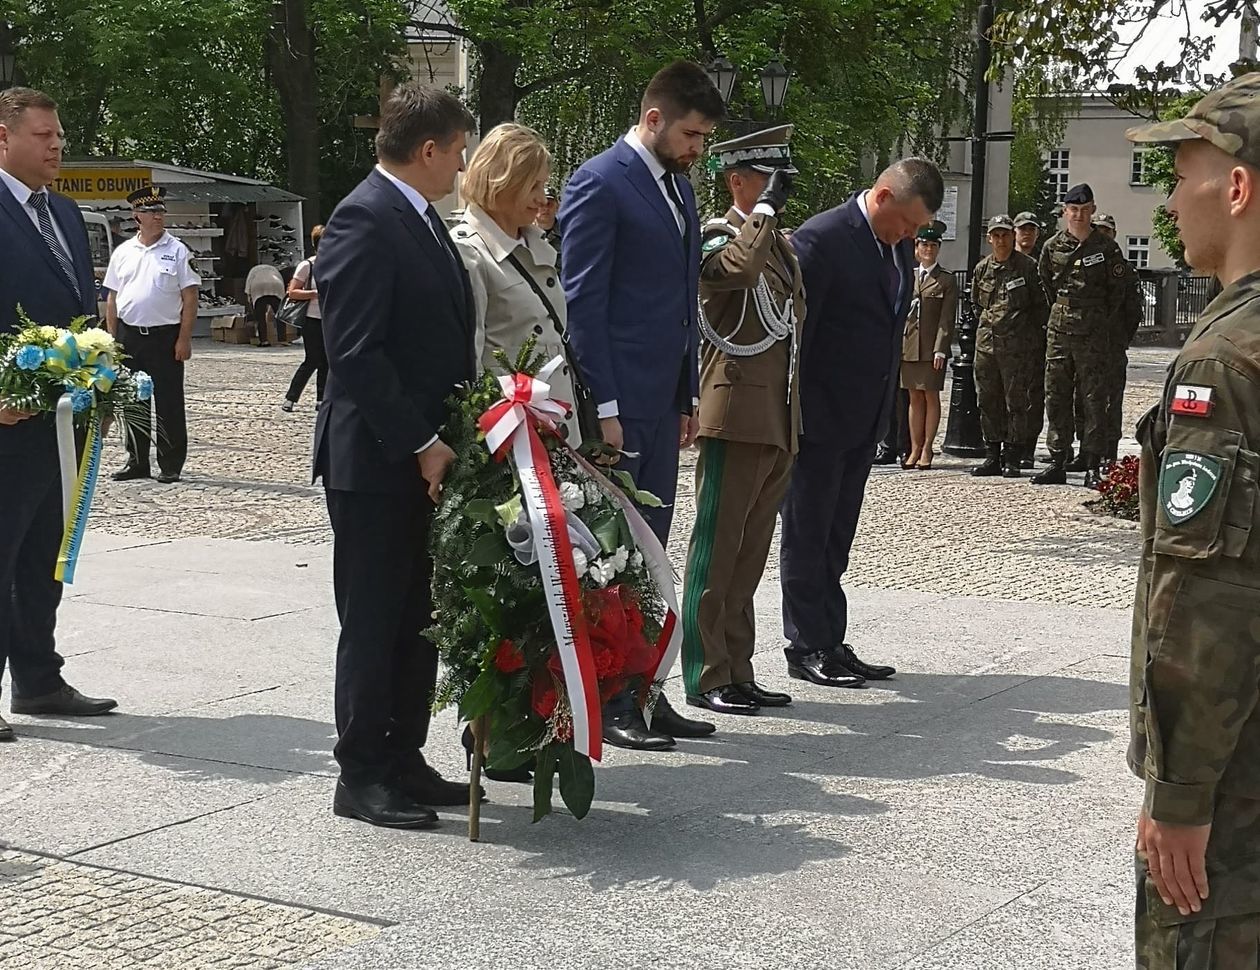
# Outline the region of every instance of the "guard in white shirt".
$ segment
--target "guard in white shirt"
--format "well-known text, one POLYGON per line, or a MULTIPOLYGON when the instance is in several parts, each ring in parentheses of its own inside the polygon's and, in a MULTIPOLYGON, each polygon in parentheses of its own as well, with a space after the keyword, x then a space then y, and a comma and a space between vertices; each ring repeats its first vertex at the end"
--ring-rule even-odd
MULTIPOLYGON (((109 290, 107 306, 107 329, 125 346, 131 368, 146 371, 152 377, 158 426, 157 442, 158 482, 178 482, 186 458, 187 442, 183 379, 184 362, 191 357, 191 332, 196 318, 200 278, 194 268, 188 247, 164 229, 166 188, 151 185, 128 195, 138 229, 137 234, 114 250, 103 285, 109 290)), ((151 421, 149 413, 131 423, 127 437, 128 463, 111 477, 119 481, 150 477, 151 421)))

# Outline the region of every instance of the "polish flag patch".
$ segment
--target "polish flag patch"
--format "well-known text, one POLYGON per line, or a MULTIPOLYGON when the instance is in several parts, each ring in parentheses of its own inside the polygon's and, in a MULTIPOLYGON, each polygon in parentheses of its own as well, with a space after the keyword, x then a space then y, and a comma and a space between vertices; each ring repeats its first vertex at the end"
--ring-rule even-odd
POLYGON ((1211 414, 1213 406, 1212 397, 1213 391, 1212 387, 1191 385, 1176 385, 1171 406, 1172 413, 1189 416, 1206 417, 1211 414))

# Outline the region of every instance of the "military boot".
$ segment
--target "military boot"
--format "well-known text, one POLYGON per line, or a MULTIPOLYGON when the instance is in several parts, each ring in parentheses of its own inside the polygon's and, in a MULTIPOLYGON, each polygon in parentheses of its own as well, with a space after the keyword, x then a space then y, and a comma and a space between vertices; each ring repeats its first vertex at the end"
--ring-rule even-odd
POLYGON ((1058 484, 1066 484, 1067 479, 1065 466, 1067 454, 1051 452, 1050 464, 1047 468, 1031 478, 1031 483, 1035 485, 1058 484))
POLYGON ((1071 451, 1068 452, 1068 459, 1065 463, 1064 470, 1072 473, 1088 471, 1089 467, 1090 456, 1083 450, 1074 458, 1071 457, 1071 451))
POLYGON ((1012 443, 1004 445, 1002 461, 1002 478, 1022 478, 1021 466, 1020 462, 1023 451, 1021 447, 1012 443))
POLYGON ((1096 490, 1100 483, 1107 478, 1110 470, 1111 462, 1105 458, 1096 458, 1091 455, 1091 462, 1085 473, 1084 487, 1096 490))
POLYGON ((986 458, 984 462, 970 470, 973 477, 990 477, 1000 475, 1002 471, 1001 444, 986 444, 986 458))
POLYGON ((1025 445, 1022 450, 1020 457, 1020 469, 1033 469, 1035 466, 1035 458, 1036 442, 1025 445))

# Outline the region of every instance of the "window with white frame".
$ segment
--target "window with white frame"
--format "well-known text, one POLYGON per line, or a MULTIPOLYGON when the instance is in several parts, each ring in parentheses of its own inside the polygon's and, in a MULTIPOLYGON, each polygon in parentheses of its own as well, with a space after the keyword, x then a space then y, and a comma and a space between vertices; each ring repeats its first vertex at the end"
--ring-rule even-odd
POLYGON ((1126 254, 1129 261, 1137 268, 1147 268, 1149 264, 1150 246, 1150 236, 1137 236, 1129 235, 1127 239, 1126 254))
POLYGON ((1132 152, 1131 159, 1130 184, 1135 185, 1146 185, 1144 167, 1144 158, 1147 150, 1144 148, 1134 148, 1132 152))
POLYGON ((1070 153, 1068 149, 1060 149, 1049 152, 1048 165, 1048 171, 1054 202, 1061 203, 1069 185, 1069 171, 1070 153))

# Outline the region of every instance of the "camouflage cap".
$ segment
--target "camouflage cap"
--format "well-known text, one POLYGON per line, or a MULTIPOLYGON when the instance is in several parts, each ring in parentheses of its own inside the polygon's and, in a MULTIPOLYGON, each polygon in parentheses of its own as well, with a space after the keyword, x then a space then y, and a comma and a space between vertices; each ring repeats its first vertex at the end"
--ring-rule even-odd
POLYGON ((987 232, 992 232, 998 230, 1008 230, 1013 231, 1014 225, 1009 215, 1005 214, 992 216, 988 221, 987 226, 987 232))
POLYGON ((1204 140, 1243 162, 1260 169, 1260 71, 1237 77, 1204 97, 1181 119, 1130 128, 1125 135, 1130 142, 1168 144, 1199 139, 1204 140))
POLYGON ((1116 230, 1116 222, 1114 216, 1104 213, 1096 213, 1091 220, 1091 226, 1096 227, 1107 227, 1114 231, 1116 230))
POLYGON ((1035 214, 1029 211, 1024 211, 1017 214, 1014 219, 1014 227, 1017 228, 1027 225, 1032 225, 1040 228, 1041 226, 1039 221, 1035 214))

